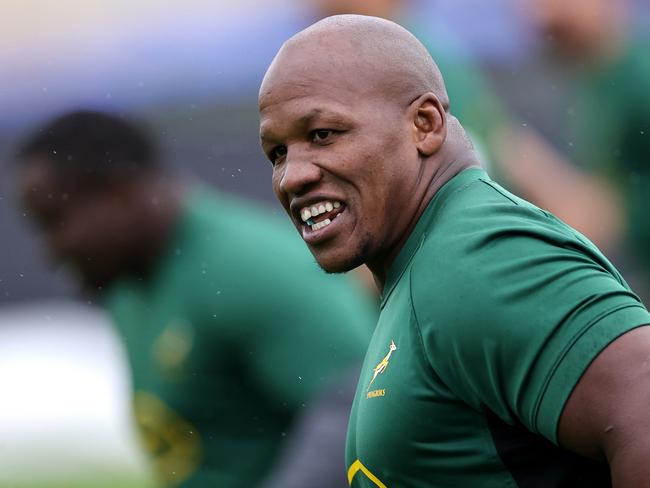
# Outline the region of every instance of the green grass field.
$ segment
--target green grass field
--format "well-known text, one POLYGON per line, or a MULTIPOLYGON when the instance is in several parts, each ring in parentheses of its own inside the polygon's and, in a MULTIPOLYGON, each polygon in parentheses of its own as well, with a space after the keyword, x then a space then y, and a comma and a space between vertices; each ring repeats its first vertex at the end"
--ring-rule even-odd
POLYGON ((66 445, 67 438, 61 437, 62 444, 57 448, 53 445, 51 438, 42 439, 24 438, 12 443, 12 448, 6 451, 0 444, 0 488, 155 488, 150 476, 143 456, 132 443, 109 443, 104 439, 88 439, 87 446, 76 442, 66 445))
POLYGON ((78 479, 63 483, 64 482, 54 483, 55 482, 13 483, 5 485, 2 488, 154 488, 154 485, 143 480, 131 479, 125 479, 116 476, 110 477, 104 480, 97 480, 96 478, 78 479))

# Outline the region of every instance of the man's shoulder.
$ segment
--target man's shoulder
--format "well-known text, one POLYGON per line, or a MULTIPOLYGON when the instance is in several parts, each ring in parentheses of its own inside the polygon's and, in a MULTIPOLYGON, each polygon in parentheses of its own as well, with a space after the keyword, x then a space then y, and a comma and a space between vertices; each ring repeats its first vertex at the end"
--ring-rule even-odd
MULTIPOLYGON (((557 220, 552 218, 550 214, 512 193, 496 182, 485 176, 476 179, 457 189, 453 195, 445 201, 430 229, 429 235, 438 238, 445 237, 441 233, 448 226, 457 231, 466 227, 474 233, 479 232, 489 232, 493 226, 504 226, 522 224, 537 225, 542 224, 547 226, 552 219, 552 225, 557 225, 557 220), (484 225, 476 226, 477 221, 482 221, 484 225)), ((448 232, 449 237, 454 237, 456 233, 448 232)))
POLYGON ((408 278, 415 315, 424 323, 437 324, 446 322, 458 324, 464 316, 469 327, 485 313, 490 313, 492 306, 505 300, 512 305, 515 301, 522 307, 537 306, 528 300, 516 301, 514 296, 525 292, 527 286, 535 287, 542 273, 550 276, 576 264, 577 260, 600 268, 614 276, 616 272, 593 244, 579 233, 549 213, 514 195, 493 181, 486 178, 477 180, 458 192, 437 215, 411 263, 408 278))
POLYGON ((445 201, 426 231, 421 248, 417 253, 414 260, 414 267, 418 269, 427 269, 426 263, 431 260, 438 266, 460 268, 470 260, 480 259, 483 252, 487 251, 491 242, 498 242, 500 246, 516 253, 522 250, 516 238, 522 236, 560 243, 569 240, 588 242, 583 236, 548 212, 513 194, 489 178, 480 178, 459 189, 445 201))

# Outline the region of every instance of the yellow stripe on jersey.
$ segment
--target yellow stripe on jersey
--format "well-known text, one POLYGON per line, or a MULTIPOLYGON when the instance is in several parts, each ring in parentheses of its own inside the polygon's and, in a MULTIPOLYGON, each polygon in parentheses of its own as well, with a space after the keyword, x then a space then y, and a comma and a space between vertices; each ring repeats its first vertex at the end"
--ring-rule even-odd
POLYGON ((359 459, 358 459, 352 463, 348 470, 348 480, 350 487, 352 484, 352 480, 359 470, 371 481, 379 488, 387 488, 385 484, 384 484, 363 465, 359 459))

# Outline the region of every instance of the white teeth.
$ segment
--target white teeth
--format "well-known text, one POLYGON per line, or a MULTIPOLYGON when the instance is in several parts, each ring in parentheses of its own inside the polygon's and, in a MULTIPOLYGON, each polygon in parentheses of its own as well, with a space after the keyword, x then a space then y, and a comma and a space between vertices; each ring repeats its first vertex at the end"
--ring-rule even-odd
POLYGON ((313 231, 318 230, 324 227, 325 227, 331 223, 331 221, 330 219, 326 219, 321 222, 316 223, 312 225, 311 226, 311 227, 313 231))
POLYGON ((303 222, 307 222, 311 218, 315 217, 326 212, 330 212, 334 209, 337 209, 341 207, 341 203, 337 201, 324 201, 318 203, 311 207, 305 207, 301 209, 300 214, 301 218, 303 222))

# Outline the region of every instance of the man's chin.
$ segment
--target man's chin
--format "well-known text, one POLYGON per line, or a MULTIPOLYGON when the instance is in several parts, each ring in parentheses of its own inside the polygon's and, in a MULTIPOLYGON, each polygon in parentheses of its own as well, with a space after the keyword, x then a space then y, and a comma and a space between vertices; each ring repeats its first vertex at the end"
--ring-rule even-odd
POLYGON ((322 270, 329 274, 336 274, 348 272, 362 265, 366 262, 365 255, 363 249, 358 252, 350 256, 339 256, 335 258, 327 258, 324 256, 320 256, 316 253, 313 253, 317 263, 322 270))

